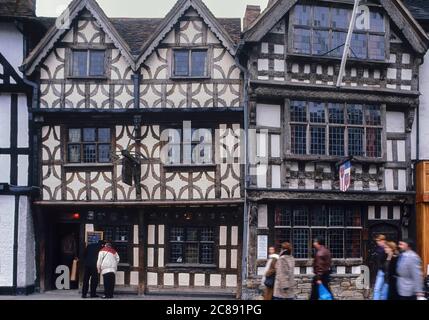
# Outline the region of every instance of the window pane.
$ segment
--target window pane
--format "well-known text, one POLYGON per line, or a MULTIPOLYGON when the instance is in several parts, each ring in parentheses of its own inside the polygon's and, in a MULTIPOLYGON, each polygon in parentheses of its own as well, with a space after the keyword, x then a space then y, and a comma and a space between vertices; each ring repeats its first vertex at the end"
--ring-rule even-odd
POLYGON ((71 163, 80 163, 81 161, 81 156, 80 151, 81 153, 81 149, 80 145, 69 145, 68 148, 68 161, 71 163))
POLYGON ((344 32, 333 31, 331 37, 332 38, 331 43, 331 48, 329 49, 333 50, 330 54, 330 55, 340 57, 343 55, 344 48, 346 41, 347 34, 348 33, 344 32))
POLYGON ((369 125, 381 125, 381 111, 379 107, 377 106, 366 106, 365 113, 366 124, 369 125))
POLYGON ((186 250, 185 255, 185 259, 186 263, 194 264, 198 264, 199 262, 199 253, 198 244, 196 243, 192 243, 190 244, 186 244, 185 249, 186 250))
POLYGON ((361 258, 362 254, 361 253, 361 230, 346 230, 345 242, 346 248, 346 258, 361 258))
POLYGON ((329 154, 332 156, 344 156, 344 145, 345 144, 344 137, 344 133, 345 129, 341 127, 330 127, 329 130, 329 154))
POLYGON ((361 213, 359 209, 357 208, 347 208, 346 211, 346 226, 351 227, 358 227, 362 226, 362 222, 361 213))
POLYGON ((128 245, 124 244, 113 243, 113 246, 116 250, 117 251, 120 258, 121 263, 129 263, 129 256, 128 245))
POLYGON ((200 263, 203 264, 213 264, 214 262, 214 245, 212 244, 202 244, 201 247, 201 256, 200 263))
POLYGON ((324 127, 311 127, 311 154, 316 155, 323 155, 326 153, 325 146, 326 142, 325 138, 325 134, 326 128, 324 127))
POLYGON ((314 6, 313 11, 314 9, 314 21, 313 26, 316 27, 329 27, 329 8, 327 7, 314 6))
POLYGON ((83 141, 86 142, 95 142, 96 140, 96 129, 94 128, 87 128, 83 129, 83 141))
POLYGON ((128 241, 129 239, 129 228, 126 226, 119 226, 115 228, 115 237, 114 241, 118 242, 123 241, 128 241))
POLYGON ((291 121, 296 122, 307 122, 306 115, 306 105, 305 101, 291 101, 291 105, 290 109, 291 115, 291 121))
POLYGON ((103 143, 110 143, 111 139, 110 134, 110 129, 108 128, 100 128, 102 129, 98 129, 98 142, 103 143))
POLYGON ((96 145, 94 144, 86 144, 84 145, 83 146, 83 162, 86 163, 95 163, 97 162, 96 151, 96 145))
POLYGON ((335 103, 329 103, 328 105, 329 119, 329 123, 338 124, 344 124, 344 108, 343 104, 335 103))
POLYGON ((87 51, 73 51, 73 76, 87 76, 87 51))
POLYGON ((295 28, 294 33, 294 38, 293 45, 294 45, 293 49, 295 53, 297 53, 310 54, 311 52, 310 48, 311 36, 311 32, 310 30, 295 28))
POLYGON ((381 130, 383 129, 373 128, 367 128, 366 134, 367 152, 366 156, 369 157, 381 157, 381 130))
POLYGON ((311 26, 311 6, 305 5, 297 5, 295 6, 294 17, 294 24, 297 25, 311 26))
POLYGON ((329 32, 327 31, 314 30, 313 33, 313 39, 312 54, 319 55, 323 55, 328 53, 329 49, 329 32))
POLYGON ((344 226, 344 217, 345 213, 343 208, 341 207, 330 207, 329 210, 329 226, 344 226))
POLYGON ((291 229, 282 229, 277 228, 275 231, 274 238, 275 236, 275 245, 277 252, 280 252, 281 250, 281 244, 285 242, 291 242, 291 229))
POLYGON ((206 75, 207 65, 207 51, 193 51, 192 54, 192 76, 204 76, 206 75))
POLYGON ((186 241, 198 241, 198 229, 194 228, 188 228, 187 230, 186 241))
POLYGON ((349 128, 348 131, 348 139, 349 139, 348 143, 349 155, 352 156, 362 156, 363 154, 363 141, 364 129, 362 128, 349 128))
POLYGON ((211 242, 215 240, 214 229, 212 228, 204 228, 202 229, 201 230, 201 238, 200 240, 204 242, 211 242))
POLYGON ((324 206, 315 206, 312 211, 311 221, 311 225, 314 226, 327 226, 327 214, 325 210, 324 206))
POLYGON ((308 211, 306 207, 295 207, 293 210, 293 218, 294 226, 308 226, 309 221, 308 216, 308 211))
POLYGON ((378 60, 384 60, 385 58, 385 38, 384 36, 370 35, 369 38, 369 59, 378 60))
POLYGON ((325 123, 325 103, 309 102, 309 108, 310 118, 310 122, 317 123, 325 123))
POLYGON ((332 19, 331 24, 333 28, 340 29, 348 29, 350 24, 351 16, 352 11, 348 9, 338 8, 333 8, 331 9, 332 19))
POLYGON ((368 38, 366 34, 364 34, 354 33, 352 38, 351 47, 351 56, 355 58, 364 59, 368 58, 367 57, 368 39, 368 38))
POLYGON ((174 52, 175 62, 175 69, 174 74, 177 76, 188 76, 189 74, 189 51, 181 50, 183 51, 176 51, 174 52))
POLYGON ((103 163, 109 163, 110 161, 110 145, 106 144, 102 144, 98 145, 98 162, 103 163))
POLYGON ((297 154, 306 154, 306 140, 307 142, 306 135, 306 126, 304 125, 292 125, 291 128, 291 145, 292 153, 297 154))
POLYGON ((90 75, 93 76, 103 76, 105 73, 105 52, 103 51, 90 51, 90 75))
POLYGON ((81 142, 81 129, 69 129, 69 135, 68 142, 73 143, 77 143, 81 142))
POLYGON ((362 125, 363 123, 363 109, 362 105, 348 105, 347 109, 348 113, 348 124, 358 125, 362 125))
POLYGON ((312 229, 311 232, 312 232, 312 236, 310 240, 313 241, 316 239, 323 240, 327 243, 327 230, 325 229, 312 229))
POLYGON ((275 226, 291 226, 291 217, 292 215, 290 207, 277 207, 275 210, 275 226))
POLYGON ((370 31, 373 32, 385 32, 385 26, 383 14, 379 12, 373 11, 371 11, 370 14, 370 31))
POLYGON ((309 246, 309 229, 294 229, 293 232, 294 255, 294 257, 300 259, 304 259, 308 258, 309 246))
POLYGON ((329 237, 329 247, 331 251, 332 257, 333 258, 344 258, 344 230, 330 230, 328 231, 329 237))
POLYGON ((183 228, 173 227, 170 231, 170 241, 184 241, 184 230, 183 228))
POLYGON ((183 246, 182 244, 172 243, 170 246, 170 262, 173 263, 183 263, 183 246))

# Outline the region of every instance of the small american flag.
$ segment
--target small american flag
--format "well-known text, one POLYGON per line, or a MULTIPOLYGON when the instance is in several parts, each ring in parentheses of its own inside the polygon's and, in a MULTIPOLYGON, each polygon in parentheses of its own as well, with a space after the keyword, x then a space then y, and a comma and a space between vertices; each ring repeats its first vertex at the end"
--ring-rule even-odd
POLYGON ((342 192, 346 192, 350 187, 351 181, 351 163, 349 160, 342 165, 340 166, 340 170, 339 174, 340 178, 340 189, 342 192))

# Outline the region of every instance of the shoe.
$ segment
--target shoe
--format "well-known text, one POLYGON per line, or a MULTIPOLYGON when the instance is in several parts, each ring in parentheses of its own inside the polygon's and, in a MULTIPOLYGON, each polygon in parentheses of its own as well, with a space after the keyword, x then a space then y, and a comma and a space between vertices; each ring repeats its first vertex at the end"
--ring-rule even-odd
POLYGON ((91 295, 90 298, 100 298, 100 296, 98 295, 91 295))
POLYGON ((109 299, 109 297, 105 296, 100 297, 103 299, 109 299))
POLYGON ((81 298, 83 299, 87 299, 87 296, 82 296, 81 298))

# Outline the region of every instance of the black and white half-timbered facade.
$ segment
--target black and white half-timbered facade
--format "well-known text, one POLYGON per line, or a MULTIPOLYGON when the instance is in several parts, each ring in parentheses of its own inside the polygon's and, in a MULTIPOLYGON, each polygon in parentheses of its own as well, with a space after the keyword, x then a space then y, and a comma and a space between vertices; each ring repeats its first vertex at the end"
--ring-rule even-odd
POLYGON ((419 69, 428 46, 428 37, 401 2, 395 0, 361 1, 351 46, 351 53, 341 88, 336 87, 341 59, 354 1, 331 1, 279 0, 270 2, 270 6, 245 28, 241 50, 243 65, 247 65, 250 83, 249 88, 248 122, 256 143, 254 148, 249 147, 249 184, 246 189, 249 209, 249 239, 245 290, 250 293, 257 287, 267 259, 267 244, 278 246, 284 241, 292 241, 297 262, 295 273, 299 279, 296 292, 298 298, 306 298, 309 292, 311 275, 312 239, 323 237, 332 252, 335 264, 333 282, 334 294, 340 298, 363 298, 368 292, 357 289, 355 280, 361 273, 361 265, 369 265, 373 235, 381 233, 393 240, 413 234, 415 196, 412 163, 415 151, 415 116, 419 103, 419 69), (347 193, 340 192, 338 163, 352 156, 352 185, 347 193))
POLYGON ((25 74, 38 83, 40 100, 34 109, 38 156, 35 166, 39 169, 38 183, 43 192, 35 204, 39 275, 41 290, 55 289, 55 270, 58 265, 70 265, 74 257, 82 257, 85 245, 91 232, 103 232, 104 239, 112 241, 121 258, 116 284, 124 289, 141 292, 186 291, 239 295, 241 290, 241 251, 244 201, 242 156, 240 146, 243 122, 243 89, 242 72, 236 64, 236 52, 241 30, 240 19, 216 19, 201 0, 179 0, 164 19, 109 19, 94 0, 75 0, 57 21, 51 20, 52 27, 24 62, 25 74), (129 162, 135 166, 135 170, 130 170, 129 162))
POLYGON ((34 19, 35 13, 35 1, 0 1, 0 253, 0 294, 17 294, 33 292, 36 278, 35 249, 35 238, 31 211, 32 187, 32 170, 30 163, 32 158, 29 132, 31 128, 29 112, 33 101, 33 87, 29 84, 24 82, 24 77, 19 67, 32 44, 37 40, 37 33, 40 28, 34 19))

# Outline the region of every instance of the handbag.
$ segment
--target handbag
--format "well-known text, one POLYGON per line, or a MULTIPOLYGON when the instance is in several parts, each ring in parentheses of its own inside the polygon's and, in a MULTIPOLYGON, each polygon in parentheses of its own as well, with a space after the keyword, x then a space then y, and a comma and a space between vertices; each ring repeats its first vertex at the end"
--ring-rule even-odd
POLYGON ((270 288, 274 288, 275 276, 276 275, 272 275, 267 277, 266 278, 264 283, 265 287, 270 288))
POLYGON ((318 290, 319 288, 319 300, 333 300, 333 298, 331 294, 323 284, 320 284, 318 290))

